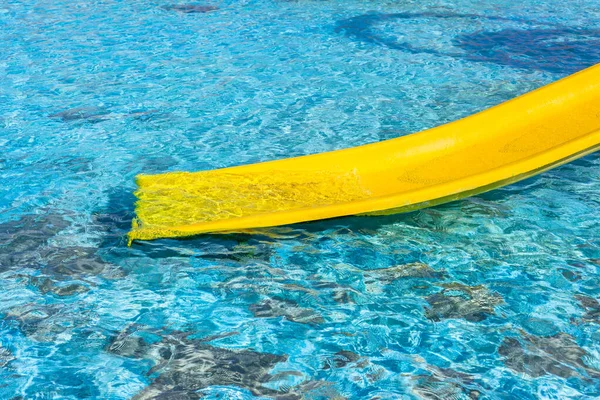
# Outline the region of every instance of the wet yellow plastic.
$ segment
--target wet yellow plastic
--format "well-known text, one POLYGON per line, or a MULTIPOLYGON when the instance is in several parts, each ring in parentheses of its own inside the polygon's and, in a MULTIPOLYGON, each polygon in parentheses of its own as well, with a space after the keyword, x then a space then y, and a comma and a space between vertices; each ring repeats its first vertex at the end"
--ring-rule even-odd
POLYGON ((390 140, 332 152, 209 171, 169 173, 137 176, 136 218, 129 236, 130 241, 172 237, 181 237, 205 233, 246 230, 358 214, 385 214, 410 211, 466 197, 521 180, 600 149, 600 64, 547 86, 463 119, 418 133, 390 140))

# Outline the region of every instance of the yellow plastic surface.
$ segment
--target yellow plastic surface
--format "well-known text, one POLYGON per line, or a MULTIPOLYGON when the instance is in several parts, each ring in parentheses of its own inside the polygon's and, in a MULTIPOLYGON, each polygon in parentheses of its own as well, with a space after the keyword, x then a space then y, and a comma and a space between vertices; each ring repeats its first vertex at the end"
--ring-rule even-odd
POLYGON ((521 180, 600 149, 600 64, 547 86, 466 118, 412 135, 343 150, 224 169, 191 173, 181 172, 137 176, 138 185, 136 209, 137 217, 129 234, 130 241, 172 237, 181 237, 210 232, 237 231, 357 214, 384 214, 409 211, 459 199, 521 180))

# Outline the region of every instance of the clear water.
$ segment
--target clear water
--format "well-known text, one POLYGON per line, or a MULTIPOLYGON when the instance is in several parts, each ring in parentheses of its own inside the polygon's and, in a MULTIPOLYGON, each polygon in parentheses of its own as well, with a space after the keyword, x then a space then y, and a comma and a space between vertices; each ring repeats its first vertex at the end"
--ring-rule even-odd
POLYGON ((126 247, 124 239, 132 217, 134 180, 136 173, 208 169, 342 148, 399 136, 450 121, 501 102, 600 61, 600 11, 596 0, 326 1, 212 1, 220 9, 207 13, 181 12, 163 0, 83 1, 5 1, 0 3, 0 234, 0 399, 158 398, 165 399, 280 397, 295 398, 583 399, 600 397, 600 207, 600 159, 597 154, 504 189, 432 209, 391 217, 347 218, 281 228, 254 235, 203 236, 190 240, 163 240, 126 247))

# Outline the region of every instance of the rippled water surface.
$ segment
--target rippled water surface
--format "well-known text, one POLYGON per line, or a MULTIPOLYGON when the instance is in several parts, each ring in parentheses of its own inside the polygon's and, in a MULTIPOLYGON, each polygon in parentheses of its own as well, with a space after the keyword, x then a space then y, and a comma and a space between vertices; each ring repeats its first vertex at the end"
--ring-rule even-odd
POLYGON ((600 396, 600 159, 597 153, 523 182, 473 198, 408 214, 385 217, 356 217, 284 227, 249 235, 202 236, 187 240, 161 240, 127 246, 124 238, 132 217, 135 174, 208 169, 337 149, 400 136, 462 117, 548 83, 600 61, 600 11, 596 0, 324 1, 212 1, 208 3, 170 3, 166 0, 6 1, 0 3, 0 215, 0 399, 188 399, 205 398, 414 399, 591 399, 600 396))

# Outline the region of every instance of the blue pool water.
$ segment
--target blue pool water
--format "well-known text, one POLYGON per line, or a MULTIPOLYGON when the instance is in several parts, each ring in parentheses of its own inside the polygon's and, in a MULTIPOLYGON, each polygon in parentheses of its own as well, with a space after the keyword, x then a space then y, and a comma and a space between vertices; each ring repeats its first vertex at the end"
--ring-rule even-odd
POLYGON ((126 247, 125 238, 132 216, 135 174, 210 169, 348 147, 404 135, 462 117, 541 86, 600 61, 600 11, 595 0, 326 1, 226 0, 188 5, 161 0, 41 1, 1 1, 0 7, 0 225, 0 399, 217 399, 275 398, 342 399, 593 399, 600 395, 600 156, 594 154, 535 178, 476 197, 414 213, 385 217, 355 217, 284 227, 252 235, 202 236, 187 240, 162 240, 126 247))

